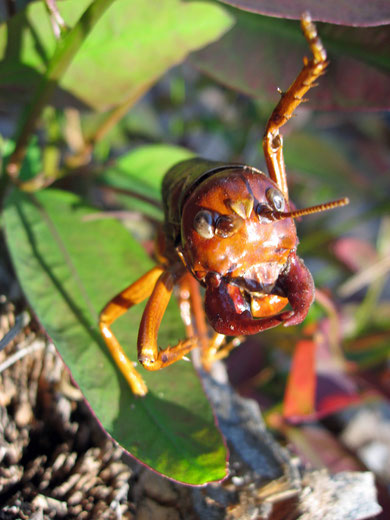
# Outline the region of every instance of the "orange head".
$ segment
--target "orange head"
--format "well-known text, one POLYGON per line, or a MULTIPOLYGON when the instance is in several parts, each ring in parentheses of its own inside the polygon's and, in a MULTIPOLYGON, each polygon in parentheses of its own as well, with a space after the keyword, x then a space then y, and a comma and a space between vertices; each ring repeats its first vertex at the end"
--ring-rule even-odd
POLYGON ((215 330, 224 334, 251 334, 278 324, 282 321, 287 325, 299 323, 305 317, 314 297, 314 286, 310 273, 295 253, 298 242, 294 221, 296 217, 344 204, 346 199, 301 210, 290 211, 289 202, 274 182, 261 172, 251 167, 231 166, 207 176, 193 188, 184 202, 181 215, 181 243, 178 250, 186 266, 206 289, 205 302, 206 313, 215 330), (280 313, 287 303, 291 303, 292 311, 280 313))
POLYGON ((296 229, 292 218, 273 220, 273 212, 289 212, 289 204, 273 181, 259 171, 249 167, 233 169, 234 167, 213 175, 204 181, 196 188, 185 202, 182 213, 182 252, 187 266, 202 284, 207 285, 208 276, 217 275, 229 283, 230 290, 237 292, 236 305, 250 305, 252 314, 262 316, 274 314, 286 305, 288 299, 274 293, 275 284, 288 259, 290 253, 297 245, 296 229))

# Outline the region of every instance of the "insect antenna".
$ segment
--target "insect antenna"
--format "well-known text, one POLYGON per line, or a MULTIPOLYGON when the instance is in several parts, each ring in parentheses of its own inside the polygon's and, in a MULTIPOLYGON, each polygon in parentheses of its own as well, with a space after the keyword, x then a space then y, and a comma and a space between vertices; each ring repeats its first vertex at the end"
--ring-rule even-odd
POLYGON ((325 211, 329 210, 349 204, 349 200, 346 196, 344 198, 329 202, 288 212, 282 212, 274 211, 272 217, 276 220, 282 220, 286 218, 298 218, 306 215, 325 211))

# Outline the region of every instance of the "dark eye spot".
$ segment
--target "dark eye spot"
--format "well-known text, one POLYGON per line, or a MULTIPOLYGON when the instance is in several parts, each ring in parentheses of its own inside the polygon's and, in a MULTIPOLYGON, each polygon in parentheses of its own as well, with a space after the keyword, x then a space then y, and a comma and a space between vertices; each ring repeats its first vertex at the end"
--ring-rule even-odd
POLYGON ((211 212, 207 210, 201 210, 194 216, 193 226, 197 233, 202 237, 208 239, 212 238, 214 235, 213 217, 211 212))
POLYGON ((276 150, 281 146, 282 142, 281 136, 278 133, 272 140, 271 145, 274 151, 275 150, 276 150))
POLYGON ((285 207, 285 200, 282 193, 277 189, 272 187, 267 188, 267 189, 265 193, 267 201, 268 201, 273 208, 277 211, 284 211, 285 207))
POLYGON ((216 222, 215 233, 218 236, 222 238, 227 238, 231 236, 238 231, 245 221, 237 215, 223 215, 218 218, 216 222))

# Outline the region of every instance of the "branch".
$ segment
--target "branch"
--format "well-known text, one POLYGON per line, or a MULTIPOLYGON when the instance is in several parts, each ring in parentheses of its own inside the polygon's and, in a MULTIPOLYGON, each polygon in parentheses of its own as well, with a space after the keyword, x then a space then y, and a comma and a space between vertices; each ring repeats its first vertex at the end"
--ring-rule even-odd
POLYGON ((36 127, 38 121, 42 111, 51 95, 83 43, 99 19, 115 0, 95 0, 83 14, 75 26, 70 30, 58 41, 56 49, 45 74, 37 88, 33 98, 21 118, 20 130, 15 138, 16 144, 15 149, 11 156, 7 166, 7 172, 13 180, 17 180, 20 168, 25 155, 29 140, 36 127))

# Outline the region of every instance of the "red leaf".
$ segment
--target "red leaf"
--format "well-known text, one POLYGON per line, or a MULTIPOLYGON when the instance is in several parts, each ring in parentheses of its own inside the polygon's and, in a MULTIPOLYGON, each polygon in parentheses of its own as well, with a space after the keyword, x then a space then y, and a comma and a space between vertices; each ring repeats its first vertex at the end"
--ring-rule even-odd
POLYGON ((356 404, 362 401, 362 395, 356 393, 352 394, 341 393, 339 394, 335 393, 335 394, 326 396, 318 403, 317 408, 318 412, 316 415, 317 418, 322 418, 326 416, 334 413, 354 404, 356 404))
POLYGON ((361 470, 361 465, 358 461, 343 445, 334 435, 319 424, 310 425, 303 425, 298 428, 292 427, 285 429, 288 439, 304 463, 309 464, 313 467, 326 467, 333 472, 361 470))
MULTIPOLYGON (((227 86, 245 94, 267 102, 273 105, 278 99, 276 88, 286 89, 296 77, 302 65, 302 58, 309 53, 298 23, 290 21, 254 15, 236 10, 231 10, 237 21, 234 27, 218 41, 191 55, 190 61, 202 71, 227 86)), ((329 55, 330 65, 326 75, 320 79, 320 87, 309 93, 310 107, 325 110, 333 109, 356 110, 383 109, 389 107, 390 93, 388 76, 389 50, 389 32, 387 27, 361 29, 326 25, 319 28, 320 36, 329 55)))
POLYGON ((320 21, 343 25, 360 26, 371 26, 382 25, 390 23, 390 4, 381 0, 323 0, 320 2, 313 2, 313 0, 220 0, 223 2, 241 9, 265 15, 284 18, 299 19, 304 11, 309 11, 314 21, 320 21))
POLYGON ((312 414, 314 410, 316 384, 315 361, 316 344, 311 340, 302 340, 297 343, 294 353, 291 370, 284 398, 283 415, 290 420, 295 418, 312 414))

